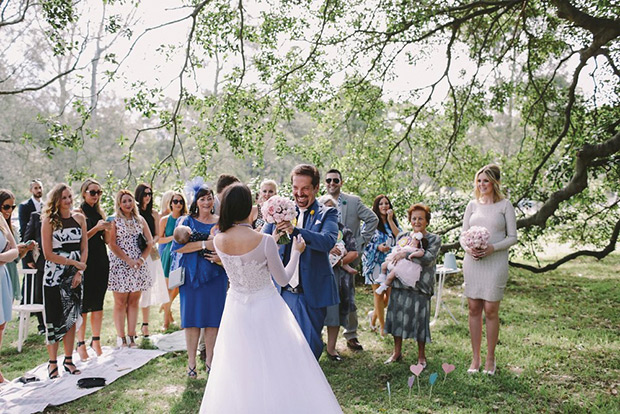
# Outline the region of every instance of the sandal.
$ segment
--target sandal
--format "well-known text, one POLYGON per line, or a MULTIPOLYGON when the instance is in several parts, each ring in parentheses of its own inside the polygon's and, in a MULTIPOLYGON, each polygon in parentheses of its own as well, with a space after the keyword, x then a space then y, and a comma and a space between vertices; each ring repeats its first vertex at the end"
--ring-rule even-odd
POLYGON ((117 337, 117 346, 119 349, 122 348, 127 348, 127 340, 125 336, 121 337, 117 337))
POLYGON ((187 374, 188 378, 193 379, 197 379, 197 377, 196 366, 192 367, 188 367, 188 369, 187 374))
POLYGON ((78 341, 77 344, 76 349, 78 352, 81 361, 84 362, 88 361, 89 357, 88 358, 88 353, 85 346, 85 341, 78 341), (84 346, 84 350, 83 351, 86 355, 86 357, 83 357, 81 350, 80 352, 80 347, 81 347, 84 346))
POLYGON ((63 365, 64 369, 72 375, 78 375, 82 372, 78 369, 76 367, 72 361, 72 356, 65 356, 63 363, 63 365), (74 369, 73 370, 68 367, 73 367, 74 369))
POLYGON ((100 342, 100 336, 93 336, 92 338, 91 336, 90 347, 90 348, 94 350, 96 352, 97 356, 101 356, 102 354, 102 352, 100 342), (98 350, 93 347, 93 343, 96 341, 99 342, 99 348, 98 350))
POLYGON ((137 336, 131 336, 130 334, 129 338, 129 342, 128 347, 133 349, 134 348, 138 348, 138 346, 135 341, 135 338, 136 340, 137 336))
POLYGON ((142 323, 141 326, 141 331, 144 338, 149 338, 150 335, 149 334, 148 327, 149 323, 142 323), (146 329, 146 334, 145 332, 146 329))
POLYGON ((55 379, 59 377, 58 370, 57 360, 49 360, 48 363, 48 375, 50 379, 55 379), (52 365, 56 365, 56 367, 52 370, 50 371, 51 364, 52 365))

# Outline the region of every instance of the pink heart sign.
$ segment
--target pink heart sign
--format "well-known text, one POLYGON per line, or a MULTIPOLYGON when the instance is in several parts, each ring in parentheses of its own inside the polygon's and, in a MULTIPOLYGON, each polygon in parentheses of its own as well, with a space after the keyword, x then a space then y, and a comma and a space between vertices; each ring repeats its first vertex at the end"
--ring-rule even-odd
POLYGON ((455 370, 455 366, 451 364, 445 363, 443 363, 442 366, 442 368, 445 373, 445 374, 449 374, 451 372, 455 370))
POLYGON ((423 371, 424 367, 422 364, 419 364, 415 365, 411 365, 410 368, 411 371, 414 375, 419 376, 422 371, 423 371))

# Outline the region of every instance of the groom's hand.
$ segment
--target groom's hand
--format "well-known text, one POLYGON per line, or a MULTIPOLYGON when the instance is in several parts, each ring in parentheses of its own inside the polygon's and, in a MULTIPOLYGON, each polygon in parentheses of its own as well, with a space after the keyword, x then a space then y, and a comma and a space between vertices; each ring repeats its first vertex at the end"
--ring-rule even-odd
POLYGON ((294 227, 290 221, 283 221, 279 223, 278 222, 276 228, 278 232, 291 234, 293 231, 294 227))

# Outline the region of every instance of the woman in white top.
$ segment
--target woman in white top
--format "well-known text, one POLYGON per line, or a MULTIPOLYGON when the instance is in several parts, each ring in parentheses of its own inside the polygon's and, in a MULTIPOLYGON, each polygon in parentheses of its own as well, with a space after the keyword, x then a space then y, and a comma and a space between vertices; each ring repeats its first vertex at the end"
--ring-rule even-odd
POLYGON ((466 253, 463 265, 465 284, 465 295, 468 299, 469 309, 469 326, 473 355, 468 373, 478 372, 481 364, 480 352, 482 333, 482 311, 485 313, 487 341, 488 349, 483 373, 494 376, 496 368, 495 352, 499 331, 499 319, 498 312, 508 277, 508 248, 517 242, 515 211, 509 200, 504 197, 500 189, 500 168, 496 165, 490 164, 480 169, 475 175, 474 184, 475 200, 470 201, 464 215, 462 232, 466 231, 472 226, 480 226, 486 228, 491 235, 486 249, 469 249, 461 239, 461 244, 466 253))

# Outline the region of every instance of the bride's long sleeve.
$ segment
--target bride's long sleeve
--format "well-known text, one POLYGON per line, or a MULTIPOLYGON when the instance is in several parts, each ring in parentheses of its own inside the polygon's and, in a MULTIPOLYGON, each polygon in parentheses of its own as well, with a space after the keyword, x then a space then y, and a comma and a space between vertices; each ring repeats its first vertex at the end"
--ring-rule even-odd
POLYGON ((300 254, 298 250, 292 249, 291 256, 289 262, 285 269, 279 254, 277 245, 274 239, 270 236, 268 236, 266 241, 265 252, 268 268, 275 281, 281 286, 287 285, 295 271, 296 267, 298 266, 300 254))

